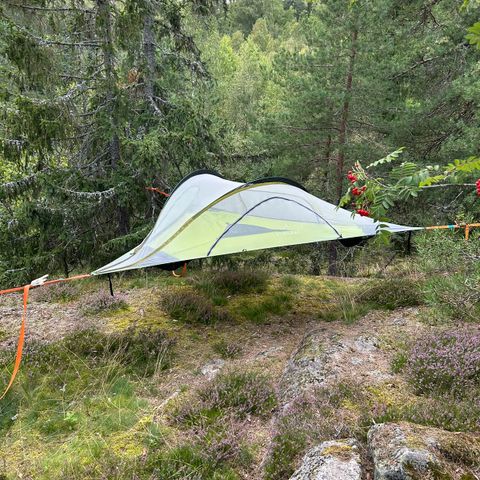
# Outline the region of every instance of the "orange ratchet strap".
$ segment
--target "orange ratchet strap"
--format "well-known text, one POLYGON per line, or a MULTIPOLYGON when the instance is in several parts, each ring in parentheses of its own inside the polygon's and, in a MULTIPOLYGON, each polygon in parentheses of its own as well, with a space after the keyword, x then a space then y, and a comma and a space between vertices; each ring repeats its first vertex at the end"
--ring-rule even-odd
POLYGON ((146 190, 156 192, 160 194, 166 196, 164 197, 168 197, 171 195, 158 188, 154 187, 146 187, 146 190))
POLYGON ((68 278, 45 281, 37 283, 33 282, 27 285, 4 290, 0 290, 0 295, 5 294, 23 291, 23 309, 22 318, 17 347, 14 366, 9 382, 4 392, 0 397, 0 400, 3 399, 11 387, 19 370, 22 358, 23 349, 25 337, 26 320, 29 292, 31 288, 35 288, 44 285, 48 285, 90 277, 90 274, 83 274, 68 278))
POLYGON ((186 275, 187 267, 187 263, 185 262, 183 266, 180 274, 174 273, 176 272, 172 270, 172 275, 175 277, 184 277, 186 275))

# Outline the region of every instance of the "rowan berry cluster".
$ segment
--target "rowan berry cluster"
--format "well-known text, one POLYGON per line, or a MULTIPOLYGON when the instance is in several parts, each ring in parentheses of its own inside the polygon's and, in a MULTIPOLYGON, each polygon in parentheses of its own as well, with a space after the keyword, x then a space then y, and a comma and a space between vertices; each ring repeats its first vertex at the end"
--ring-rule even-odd
MULTIPOLYGON (((362 195, 366 190, 367 188, 364 184, 363 186, 359 188, 360 187, 355 186, 351 189, 351 193, 355 196, 359 196, 362 195)), ((351 184, 355 184, 357 182, 358 178, 352 171, 348 171, 347 176, 347 178, 351 184)), ((370 212, 363 207, 358 209, 357 208, 356 213, 362 216, 370 216, 370 212)), ((356 206, 356 203, 353 204, 356 206)))

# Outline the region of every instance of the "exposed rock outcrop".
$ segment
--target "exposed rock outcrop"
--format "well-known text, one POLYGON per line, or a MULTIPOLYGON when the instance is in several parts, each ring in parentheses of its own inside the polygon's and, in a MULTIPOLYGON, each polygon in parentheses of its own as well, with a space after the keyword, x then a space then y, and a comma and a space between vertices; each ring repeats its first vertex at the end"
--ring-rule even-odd
POLYGON ((305 336, 297 349, 288 362, 281 381, 280 390, 281 399, 285 405, 307 390, 321 386, 325 380, 328 374, 327 363, 328 355, 335 350, 330 343, 325 341, 326 334, 324 329, 320 329, 310 332, 305 336))
POLYGON ((293 475, 290 480, 361 480, 361 467, 359 449, 354 439, 347 439, 345 440, 339 440, 327 441, 312 449, 304 456, 302 464, 293 475))
POLYGON ((445 431, 440 429, 402 422, 380 424, 373 426, 368 433, 368 444, 373 457, 375 472, 374 480, 426 480, 430 479, 461 480, 472 480, 480 477, 480 436, 467 433, 445 431))

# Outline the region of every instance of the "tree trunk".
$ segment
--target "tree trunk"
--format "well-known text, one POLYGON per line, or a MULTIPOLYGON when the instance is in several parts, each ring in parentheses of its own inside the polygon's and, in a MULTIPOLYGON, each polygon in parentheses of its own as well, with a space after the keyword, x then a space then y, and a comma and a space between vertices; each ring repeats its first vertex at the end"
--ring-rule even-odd
POLYGON ((154 23, 152 14, 149 10, 145 15, 143 29, 143 51, 145 62, 144 83, 145 85, 144 90, 145 100, 147 104, 152 110, 155 115, 161 116, 162 113, 155 101, 154 83, 156 68, 157 66, 155 56, 155 47, 153 27, 154 23))
MULTIPOLYGON (((353 75, 357 50, 357 45, 358 29, 354 27, 352 33, 350 54, 346 77, 345 88, 345 93, 339 130, 338 141, 338 152, 336 166, 335 191, 336 190, 335 200, 338 204, 342 195, 345 158, 345 151, 346 137, 349 115, 351 90, 352 92, 353 75)), ((337 262, 338 258, 337 244, 331 241, 330 246, 328 271, 329 275, 338 275, 338 266, 337 262)))
POLYGON ((357 51, 356 49, 358 32, 355 26, 352 33, 350 56, 346 78, 344 102, 343 103, 341 120, 339 125, 338 148, 338 152, 336 170, 336 201, 338 202, 342 196, 345 156, 345 148, 347 128, 349 116, 350 102, 352 87, 354 67, 357 51))
MULTIPOLYGON (((112 30, 111 5, 110 0, 97 0, 98 12, 98 16, 97 23, 100 27, 103 34, 102 52, 104 60, 105 68, 106 98, 107 106, 112 134, 109 143, 110 165, 113 170, 117 169, 121 159, 121 155, 120 142, 118 134, 118 121, 116 115, 116 79, 112 30)), ((118 232, 121 236, 129 233, 129 213, 127 207, 122 205, 117 204, 118 232)))

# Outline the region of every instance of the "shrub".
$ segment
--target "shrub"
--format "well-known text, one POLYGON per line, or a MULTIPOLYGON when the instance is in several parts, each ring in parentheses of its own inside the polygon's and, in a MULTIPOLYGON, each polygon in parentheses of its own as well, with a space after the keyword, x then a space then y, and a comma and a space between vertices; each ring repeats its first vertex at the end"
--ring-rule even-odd
POLYGON ((80 303, 80 308, 83 314, 88 315, 94 315, 107 312, 113 312, 128 308, 128 304, 124 295, 118 294, 114 296, 105 291, 99 291, 84 297, 83 297, 80 303))
POLYGON ((396 278, 389 277, 384 279, 374 281, 368 285, 364 291, 358 294, 359 300, 376 308, 392 310, 402 307, 409 307, 419 305, 422 299, 420 287, 418 283, 407 277, 396 278))
POLYGON ((286 314, 292 307, 292 298, 290 294, 286 293, 275 293, 263 299, 250 299, 242 301, 239 305, 237 309, 241 316, 256 323, 264 323, 267 319, 269 314, 282 315, 286 314))
POLYGON ((464 329, 428 335, 418 340, 414 345, 411 351, 407 366, 407 370, 410 375, 410 380, 418 391, 422 393, 435 392, 452 392, 460 395, 472 388, 480 386, 480 333, 479 329, 471 330, 464 329))
POLYGON ((190 291, 178 289, 174 291, 166 292, 162 298, 161 303, 161 307, 174 319, 189 323, 211 324, 217 321, 224 321, 229 319, 228 313, 224 310, 217 309, 209 299, 202 295, 190 291))
POLYGON ((117 354, 128 371, 132 371, 146 375, 150 375, 160 370, 164 370, 170 366, 172 358, 173 347, 175 342, 171 339, 161 330, 147 328, 137 329, 131 327, 127 329, 110 335, 109 341, 107 342, 109 353, 117 354))
POLYGON ((74 284, 66 282, 68 283, 60 283, 46 286, 33 290, 33 296, 35 300, 39 302, 52 303, 64 303, 75 300, 79 297, 80 293, 78 286, 74 284))
POLYGON ((319 318, 324 321, 344 321, 347 323, 352 323, 365 315, 371 310, 371 306, 365 302, 362 301, 361 297, 356 291, 355 287, 335 286, 330 302, 330 303, 322 307, 318 314, 319 318))
POLYGON ((226 342, 225 340, 221 340, 215 343, 214 343, 212 347, 215 352, 225 359, 232 359, 238 357, 242 352, 242 347, 238 344, 230 342, 226 342))
POLYGON ((480 393, 478 389, 468 393, 461 399, 450 393, 437 394, 431 397, 418 397, 412 396, 407 400, 393 402, 380 398, 372 400, 371 414, 364 414, 364 424, 367 429, 373 421, 376 423, 406 421, 423 425, 430 426, 452 431, 477 431, 480 427, 480 393))
POLYGON ((424 289, 425 303, 433 309, 429 322, 436 323, 440 321, 457 320, 477 321, 480 317, 480 283, 462 273, 447 275, 449 276, 441 275, 432 276, 425 282, 424 289))
POLYGON ((261 293, 265 291, 268 285, 268 276, 266 272, 259 270, 242 270, 238 271, 221 271, 214 274, 213 279, 213 285, 229 294, 261 293))
POLYGON ((201 447, 203 454, 217 465, 226 462, 233 464, 239 464, 245 467, 252 461, 251 455, 243 439, 243 436, 246 426, 244 422, 239 422, 235 417, 222 417, 217 421, 207 427, 195 428, 196 443, 201 447))
POLYGON ((69 335, 59 342, 46 345, 30 344, 26 350, 25 361, 29 363, 30 367, 42 374, 68 372, 72 365, 79 359, 88 367, 97 367, 113 361, 118 364, 124 366, 127 371, 143 374, 151 374, 155 371, 167 368, 171 362, 174 343, 162 330, 138 329, 132 327, 122 331, 107 334, 95 329, 80 330, 69 335))
POLYGON ((262 416, 271 413, 276 404, 276 398, 269 378, 263 374, 253 371, 232 371, 218 375, 213 381, 199 392, 199 398, 207 405, 211 408, 220 409, 233 409, 237 415, 242 416, 249 414, 262 416))
POLYGON ((221 271, 213 273, 208 273, 193 279, 193 284, 196 289, 201 291, 211 298, 216 305, 223 305, 226 303, 226 296, 230 295, 254 293, 262 293, 267 289, 268 283, 268 276, 266 272, 257 270, 250 270, 246 269, 237 271, 221 271))
POLYGON ((280 282, 281 286, 288 289, 294 290, 298 290, 298 289, 301 285, 301 283, 299 279, 292 275, 285 275, 281 277, 280 282))
POLYGON ((472 241, 465 242, 462 237, 451 232, 429 232, 428 234, 416 236, 416 244, 418 252, 416 264, 419 271, 426 279, 422 288, 425 302, 433 311, 435 321, 464 320, 477 321, 480 316, 480 261, 480 242, 472 241))
POLYGON ((185 444, 164 453, 163 452, 153 458, 148 459, 149 468, 153 475, 148 477, 161 479, 178 480, 192 479, 213 480, 221 479, 226 480, 239 480, 239 477, 227 466, 218 465, 215 461, 207 456, 198 445, 185 444))
POLYGON ((255 371, 233 370, 220 374, 196 392, 195 397, 186 404, 181 406, 175 414, 176 420, 187 425, 208 425, 216 422, 219 417, 228 417, 232 415, 238 418, 243 418, 248 415, 266 416, 272 412, 276 405, 276 397, 269 377, 255 371))
POLYGON ((299 459, 305 454, 308 449, 324 440, 335 438, 359 437, 362 433, 361 421, 362 417, 362 409, 368 409, 366 396, 361 386, 355 383, 349 384, 340 383, 330 385, 327 390, 322 388, 306 392, 289 404, 288 408, 283 411, 275 426, 271 451, 265 465, 265 480, 286 480, 290 478, 299 459), (354 408, 355 414, 351 413, 354 408))

